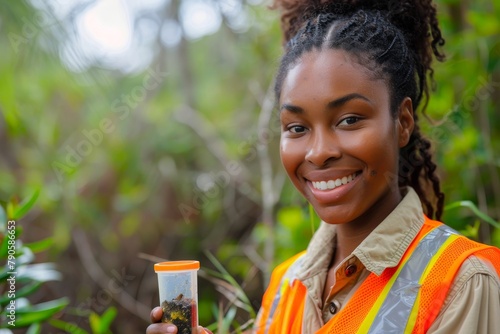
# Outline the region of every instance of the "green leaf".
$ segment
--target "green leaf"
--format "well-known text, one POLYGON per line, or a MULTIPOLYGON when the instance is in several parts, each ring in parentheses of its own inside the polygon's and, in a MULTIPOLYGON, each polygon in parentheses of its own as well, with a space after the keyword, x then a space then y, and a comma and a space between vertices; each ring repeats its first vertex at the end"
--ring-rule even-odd
POLYGON ((39 241, 27 244, 25 244, 25 246, 31 249, 33 253, 38 253, 46 250, 50 248, 54 243, 54 242, 53 238, 50 237, 39 241))
POLYGON ((8 252, 8 240, 7 235, 4 235, 1 240, 0 247, 0 258, 4 259, 7 258, 8 252))
MULTIPOLYGON (((31 251, 23 246, 22 241, 18 239, 19 233, 19 228, 12 229, 13 225, 9 225, 10 229, 8 231, 0 240, 0 258, 9 260, 9 250, 11 255, 10 260, 12 260, 12 256, 15 256, 15 263, 16 267, 26 262, 30 261, 29 254, 31 251), (13 240, 16 243, 12 244, 13 240), (14 234, 11 233, 14 232, 14 234)), ((7 269, 7 264, 9 263, 4 263, 4 267, 0 267, 0 277, 2 276, 1 269, 7 269)))
POLYGON ((102 333, 107 332, 108 332, 111 325, 117 315, 117 309, 114 307, 110 307, 101 315, 100 322, 100 329, 102 333))
POLYGON ((52 326, 59 329, 66 331, 67 333, 76 334, 89 334, 88 332, 82 329, 75 324, 66 322, 58 319, 49 319, 48 323, 52 326))
POLYGON ((231 307, 224 316, 222 325, 223 331, 220 332, 225 333, 229 333, 230 331, 230 326, 234 319, 236 315, 237 309, 236 307, 231 307))
POLYGON ((3 284, 10 275, 9 273, 8 275, 8 271, 7 267, 4 266, 0 272, 0 283, 3 284))
POLYGON ((3 71, 2 76, 2 89, 0 89, 0 100, 1 101, 5 120, 9 127, 13 129, 18 129, 20 126, 18 104, 15 97, 15 89, 16 85, 14 82, 14 67, 8 71, 3 71))
MULTIPOLYGON (((39 289, 42 284, 43 283, 37 282, 32 282, 29 284, 24 286, 20 289, 16 291, 16 299, 22 298, 30 295, 39 289)), ((14 298, 9 298, 8 293, 7 291, 0 299, 0 306, 4 307, 14 298)))
POLYGON ((89 317, 90 328, 91 328, 93 334, 101 334, 100 329, 100 318, 98 314, 92 311, 89 317))
POLYGON ((100 317, 96 312, 92 312, 89 317, 90 324, 93 334, 104 334, 111 333, 109 326, 110 327, 117 314, 117 311, 115 307, 109 307, 100 317))
MULTIPOLYGON (((16 299, 22 298, 30 295, 39 289, 42 284, 43 283, 37 282, 31 282, 31 283, 23 287, 17 291, 15 295, 16 299)), ((6 292, 0 299, 0 307, 4 307, 9 303, 11 299, 14 299, 8 297, 8 293, 6 292)))
POLYGON ((65 308, 69 303, 69 299, 65 297, 62 298, 42 303, 32 306, 23 307, 16 310, 16 327, 26 327, 34 323, 46 321, 48 319, 65 308))
POLYGON ((7 215, 9 219, 14 219, 14 215, 15 209, 14 204, 12 202, 8 202, 7 207, 7 215))
MULTIPOLYGON (((238 283, 224 267, 217 259, 213 254, 206 250, 204 253, 220 273, 223 279, 227 281, 235 290, 238 297, 244 304, 247 308, 246 310, 249 312, 251 317, 254 318, 255 314, 251 305, 252 305, 248 297, 242 288, 238 283)), ((207 269, 204 270, 207 271, 207 269)))
POLYGON ((445 206, 444 211, 449 210, 457 208, 464 207, 470 209, 477 217, 493 226, 498 229, 500 228, 500 223, 496 221, 480 210, 479 209, 473 202, 469 201, 457 201, 445 206))
POLYGON ((13 219, 19 219, 23 217, 32 207, 36 201, 38 197, 40 192, 38 188, 28 199, 23 200, 15 210, 13 214, 13 219))
POLYGON ((460 230, 460 233, 465 236, 472 239, 477 240, 478 240, 479 236, 480 220, 476 220, 474 223, 474 225, 466 225, 464 229, 460 230))
POLYGON ((312 205, 310 204, 308 205, 309 209, 309 213, 311 229, 311 235, 314 235, 316 228, 318 225, 317 220, 318 222, 318 218, 316 214, 312 205))

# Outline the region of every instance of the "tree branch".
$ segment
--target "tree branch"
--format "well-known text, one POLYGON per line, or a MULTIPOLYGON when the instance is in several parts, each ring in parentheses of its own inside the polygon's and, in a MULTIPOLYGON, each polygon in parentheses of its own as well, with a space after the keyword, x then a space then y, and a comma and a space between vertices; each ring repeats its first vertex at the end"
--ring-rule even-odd
POLYGON ((124 308, 132 314, 145 321, 150 322, 150 308, 137 301, 122 288, 117 291, 110 291, 111 282, 115 279, 110 278, 97 263, 93 255, 91 247, 84 232, 80 230, 74 230, 72 234, 72 238, 75 243, 77 252, 85 270, 94 281, 98 284, 101 289, 108 291, 111 297, 124 308))

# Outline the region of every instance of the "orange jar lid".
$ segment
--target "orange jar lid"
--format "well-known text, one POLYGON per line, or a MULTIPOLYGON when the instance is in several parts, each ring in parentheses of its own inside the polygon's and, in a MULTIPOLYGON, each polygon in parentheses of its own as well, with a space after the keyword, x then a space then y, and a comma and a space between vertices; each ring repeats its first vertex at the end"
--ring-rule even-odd
POLYGON ((189 260, 183 260, 181 261, 170 261, 158 263, 157 262, 154 266, 155 273, 156 272, 175 271, 194 270, 198 270, 200 267, 200 263, 199 261, 189 260))

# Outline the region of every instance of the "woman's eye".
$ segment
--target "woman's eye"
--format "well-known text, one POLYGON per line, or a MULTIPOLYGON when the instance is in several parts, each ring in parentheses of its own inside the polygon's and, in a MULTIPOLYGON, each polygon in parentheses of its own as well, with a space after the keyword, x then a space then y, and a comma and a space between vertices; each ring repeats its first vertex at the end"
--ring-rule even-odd
POLYGON ((292 126, 288 128, 288 132, 289 131, 296 134, 304 133, 306 130, 306 128, 302 126, 296 125, 294 126, 292 126))
POLYGON ((354 124, 360 120, 360 118, 355 116, 351 116, 343 119, 339 124, 340 125, 350 125, 354 124))

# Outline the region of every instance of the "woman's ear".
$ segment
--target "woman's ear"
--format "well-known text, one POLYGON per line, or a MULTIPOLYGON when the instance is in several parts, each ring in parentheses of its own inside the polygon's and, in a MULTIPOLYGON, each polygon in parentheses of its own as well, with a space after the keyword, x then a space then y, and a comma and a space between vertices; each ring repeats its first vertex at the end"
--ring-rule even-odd
POLYGON ((397 127, 399 142, 399 147, 401 148, 407 145, 414 128, 414 115, 412 101, 410 97, 405 97, 401 104, 400 104, 398 112, 397 127))

